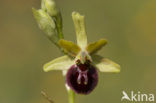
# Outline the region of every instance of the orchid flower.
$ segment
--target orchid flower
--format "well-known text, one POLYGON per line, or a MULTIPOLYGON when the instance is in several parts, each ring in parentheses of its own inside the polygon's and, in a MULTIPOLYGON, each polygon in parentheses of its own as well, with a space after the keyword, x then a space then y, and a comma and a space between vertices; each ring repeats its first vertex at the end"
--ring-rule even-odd
POLYGON ((112 72, 116 73, 120 72, 120 65, 108 59, 96 54, 101 48, 107 44, 107 40, 103 39, 101 39, 97 41, 92 43, 88 43, 87 38, 85 26, 84 16, 80 15, 79 13, 75 12, 72 13, 72 16, 74 23, 76 34, 77 39, 77 43, 73 43, 72 41, 65 40, 64 37, 62 29, 62 27, 63 29, 61 12, 57 9, 56 4, 54 0, 42 0, 41 3, 41 9, 37 9, 33 8, 32 9, 34 17, 36 20, 40 29, 42 30, 52 43, 56 45, 61 51, 63 51, 64 56, 59 57, 49 62, 44 65, 43 70, 46 72, 54 70, 58 70, 62 71, 66 79, 66 83, 65 84, 68 91, 68 93, 69 103, 75 103, 75 92, 79 94, 88 94, 92 92, 95 88, 98 82, 98 70, 101 72, 112 72))
POLYGON ((73 12, 72 14, 72 18, 74 22, 76 33, 77 40, 77 44, 76 44, 71 41, 60 39, 58 42, 59 47, 63 50, 66 55, 59 57, 51 61, 44 65, 44 71, 47 72, 53 70, 59 70, 63 71, 64 75, 66 79, 66 85, 71 89, 77 93, 82 94, 89 94, 96 86, 98 82, 98 74, 97 70, 99 70, 101 72, 112 72, 116 73, 120 72, 120 65, 108 59, 96 54, 101 48, 107 44, 107 40, 103 39, 101 39, 97 41, 92 43, 88 43, 87 38, 86 31, 85 27, 84 16, 83 16, 76 12, 73 12))

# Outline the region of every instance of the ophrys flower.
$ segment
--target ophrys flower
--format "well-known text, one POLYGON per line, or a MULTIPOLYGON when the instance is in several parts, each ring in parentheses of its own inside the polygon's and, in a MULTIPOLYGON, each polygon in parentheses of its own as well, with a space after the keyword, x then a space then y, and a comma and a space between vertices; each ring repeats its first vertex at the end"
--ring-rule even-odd
POLYGON ((73 42, 62 39, 61 38, 58 42, 58 44, 63 50, 67 55, 57 58, 44 65, 44 71, 49 72, 47 71, 54 70, 61 70, 63 71, 65 76, 66 76, 66 84, 73 90, 77 93, 83 94, 87 94, 91 92, 95 87, 97 84, 98 80, 98 76, 97 69, 102 72, 113 72, 117 73, 120 72, 120 66, 114 62, 110 60, 95 54, 95 53, 103 47, 108 42, 104 39, 101 39, 93 43, 89 43, 88 45, 86 33, 84 20, 84 16, 83 16, 76 12, 73 12, 72 15, 75 27, 77 40, 77 44, 73 43, 73 42))

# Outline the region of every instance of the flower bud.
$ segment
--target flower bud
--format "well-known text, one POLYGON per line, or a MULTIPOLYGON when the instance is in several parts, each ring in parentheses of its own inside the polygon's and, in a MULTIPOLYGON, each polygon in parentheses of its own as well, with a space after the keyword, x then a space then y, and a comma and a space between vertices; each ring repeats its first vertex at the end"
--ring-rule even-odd
POLYGON ((58 37, 56 32, 56 28, 54 20, 44 11, 42 9, 38 10, 37 10, 33 8, 33 13, 36 20, 41 30, 43 30, 48 38, 53 42, 56 43, 58 42, 58 37))
POLYGON ((47 11, 50 16, 57 16, 58 12, 57 7, 56 9, 56 4, 54 0, 45 0, 45 6, 47 11))

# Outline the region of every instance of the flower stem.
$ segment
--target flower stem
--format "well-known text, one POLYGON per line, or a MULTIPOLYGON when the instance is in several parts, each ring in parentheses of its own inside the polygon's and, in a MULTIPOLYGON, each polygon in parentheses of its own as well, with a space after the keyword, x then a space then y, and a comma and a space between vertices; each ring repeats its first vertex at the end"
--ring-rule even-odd
MULTIPOLYGON (((56 27, 59 39, 64 39, 64 37, 62 29, 62 17, 60 11, 57 15, 56 17, 55 15, 55 21, 56 19, 55 23, 56 21, 56 27)), ((75 103, 75 92, 73 91, 69 88, 69 91, 67 88, 68 92, 68 99, 69 103, 75 103)), ((65 55, 65 52, 59 47, 59 48, 65 55)))
POLYGON ((68 100, 69 102, 67 103, 75 103, 75 92, 70 89, 68 91, 68 100))
POLYGON ((64 39, 64 36, 62 30, 62 17, 60 12, 57 12, 59 13, 55 16, 56 22, 56 27, 59 38, 60 39, 64 39))

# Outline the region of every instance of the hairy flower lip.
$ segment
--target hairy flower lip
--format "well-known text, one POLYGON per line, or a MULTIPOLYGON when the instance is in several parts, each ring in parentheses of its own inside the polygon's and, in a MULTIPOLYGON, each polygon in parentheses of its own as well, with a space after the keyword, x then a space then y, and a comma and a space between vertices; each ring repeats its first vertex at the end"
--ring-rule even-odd
POLYGON ((98 74, 96 69, 93 65, 83 64, 77 65, 75 64, 71 66, 67 73, 66 78, 66 82, 69 87, 77 93, 82 94, 88 94, 92 91, 93 91, 96 86, 98 82, 98 74))

